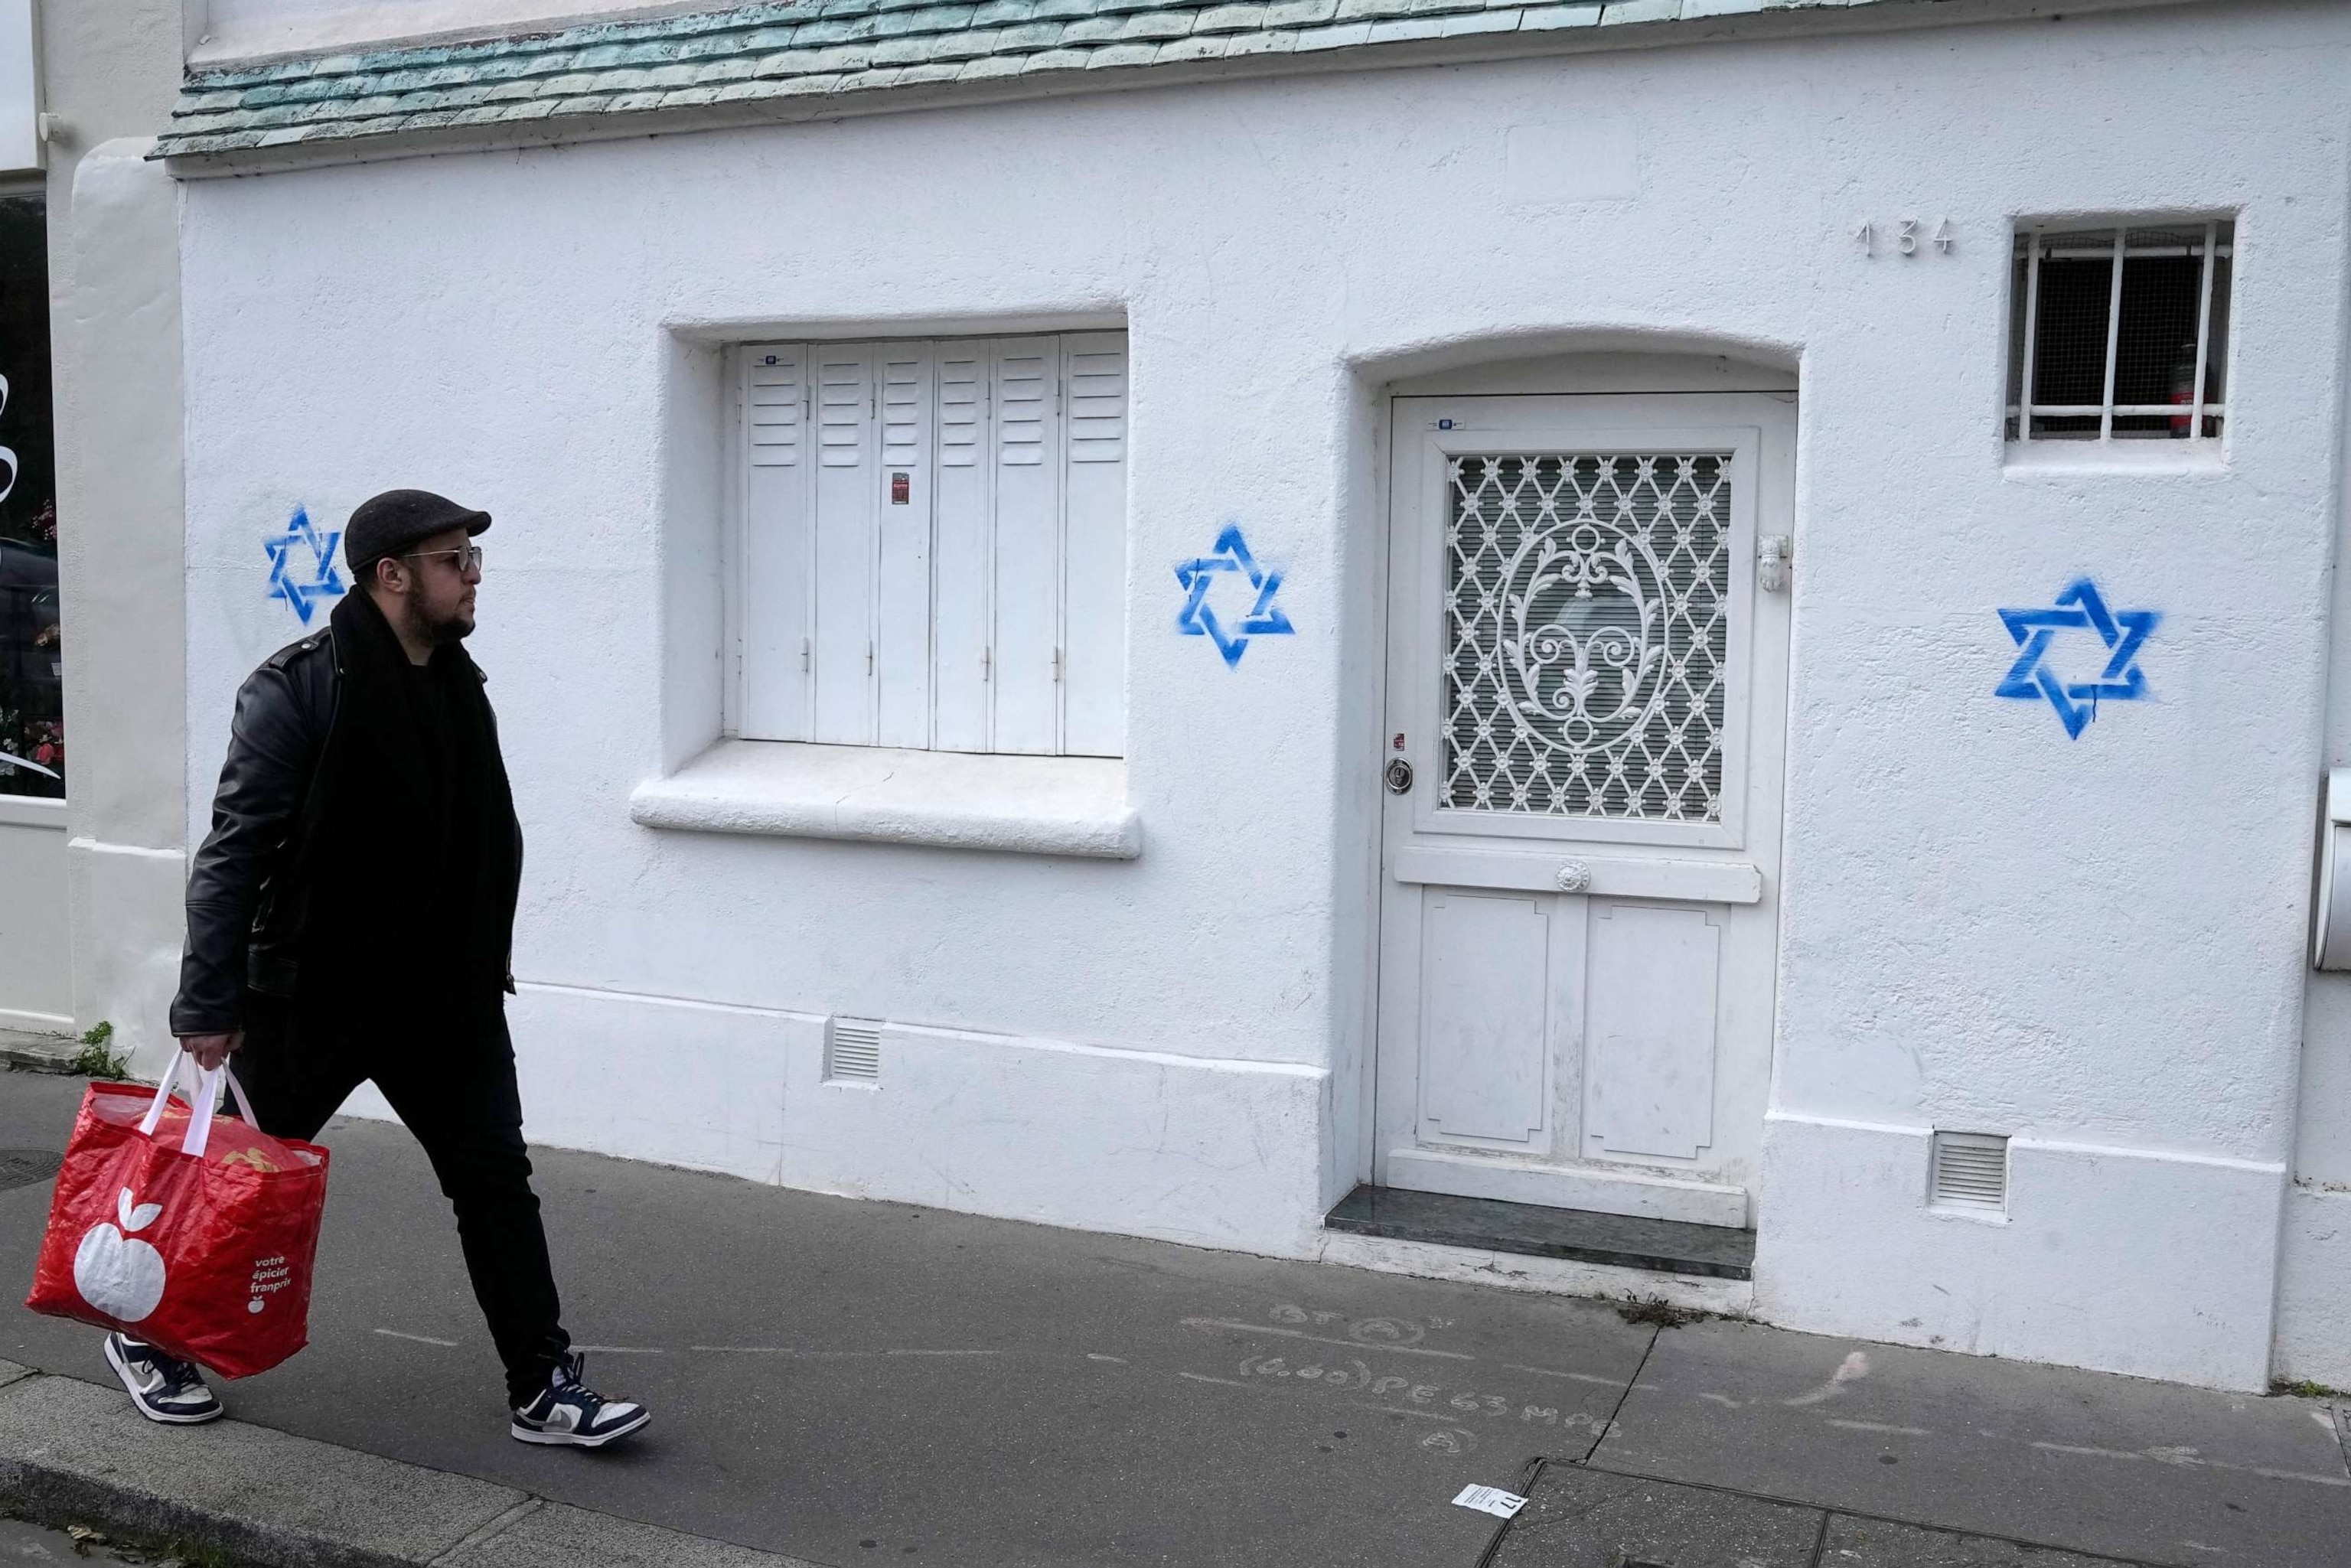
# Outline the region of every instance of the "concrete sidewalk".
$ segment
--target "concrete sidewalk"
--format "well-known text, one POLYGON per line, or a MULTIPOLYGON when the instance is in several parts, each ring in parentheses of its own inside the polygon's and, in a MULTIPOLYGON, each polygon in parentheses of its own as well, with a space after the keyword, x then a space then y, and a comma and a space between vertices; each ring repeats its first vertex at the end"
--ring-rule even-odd
MULTIPOLYGON (((621 1561, 742 1563, 715 1541, 822 1564, 1385 1564, 1717 1568, 1940 1568, 1943 1564, 2066 1563, 2030 1546, 2145 1564, 2336 1568, 2351 1558, 2351 1478, 2338 1412, 2322 1400, 2251 1397, 1708 1322, 1671 1328, 1627 1322, 1604 1303, 1206 1251, 805 1194, 552 1150, 537 1159, 568 1317, 599 1386, 651 1403, 656 1423, 632 1445, 599 1455, 529 1448, 507 1437, 496 1364, 465 1281, 451 1222, 423 1158, 398 1127, 340 1121, 308 1351, 281 1368, 222 1390, 239 1425, 184 1432, 146 1427, 122 1409, 89 1329, 11 1310, 0 1354, 54 1375, 0 1387, 0 1485, 40 1469, 99 1472, 131 1462, 74 1434, 102 1427, 139 1449, 138 1484, 197 1513, 235 1507, 246 1491, 196 1486, 229 1444, 247 1445, 245 1475, 318 1461, 322 1479, 277 1487, 271 1507, 321 1517, 421 1518, 444 1490, 476 1511, 496 1497, 569 1533, 620 1520, 704 1539, 621 1561), (1534 1500, 1509 1528, 1449 1500, 1470 1481, 1510 1488, 1529 1477, 1534 1500), (329 1449, 258 1449, 297 1437, 329 1449)), ((0 1149, 59 1147, 82 1090, 78 1080, 0 1075, 0 1149)), ((0 1280, 28 1280, 49 1193, 46 1181, 0 1192, 0 1280)), ((505 1552, 532 1547, 510 1522, 505 1552)))

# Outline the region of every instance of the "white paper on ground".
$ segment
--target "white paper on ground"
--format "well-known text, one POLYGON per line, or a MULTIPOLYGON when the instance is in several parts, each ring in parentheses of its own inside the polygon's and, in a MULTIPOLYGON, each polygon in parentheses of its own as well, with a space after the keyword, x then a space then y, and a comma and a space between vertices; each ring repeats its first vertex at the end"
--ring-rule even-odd
POLYGON ((1502 1519, 1511 1519, 1524 1505, 1528 1499, 1491 1487, 1473 1484, 1466 1487, 1452 1501, 1457 1505, 1486 1512, 1502 1519))

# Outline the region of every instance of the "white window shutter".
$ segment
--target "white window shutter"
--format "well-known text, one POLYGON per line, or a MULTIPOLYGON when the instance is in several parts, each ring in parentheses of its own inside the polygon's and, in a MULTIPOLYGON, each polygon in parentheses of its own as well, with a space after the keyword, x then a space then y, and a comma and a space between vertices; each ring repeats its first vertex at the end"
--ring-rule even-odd
POLYGON ((1059 748, 1061 425, 1059 408, 1060 355, 1055 339, 1002 340, 998 345, 994 387, 996 486, 995 635, 993 749, 999 752, 1051 754, 1059 748))
POLYGON ((738 390, 742 442, 739 619, 741 685, 738 727, 741 735, 760 739, 805 740, 810 735, 810 533, 811 466, 806 460, 803 413, 807 393, 805 353, 799 345, 750 345, 740 350, 738 390))
POLYGON ((1001 340, 750 345, 735 351, 740 417, 737 733, 748 738, 1048 755, 1123 754, 1129 355, 1123 332, 1001 340))
POLYGON ((935 400, 932 345, 921 342, 883 345, 880 356, 880 465, 877 476, 879 532, 875 673, 879 745, 925 749, 932 745, 932 465, 935 400))
POLYGON ((993 517, 996 465, 990 450, 993 345, 966 341, 939 344, 935 360, 938 394, 934 538, 934 744, 940 748, 984 753, 992 744, 989 719, 992 665, 993 517))
POLYGON ((870 345, 816 345, 810 349, 818 461, 816 481, 813 740, 836 744, 873 744, 875 733, 872 669, 879 488, 875 447, 873 350, 870 345))
POLYGON ((1073 755, 1118 756, 1123 753, 1126 472, 1128 384, 1125 333, 1070 334, 1061 340, 1063 383, 1067 387, 1064 573, 1063 751, 1073 755))

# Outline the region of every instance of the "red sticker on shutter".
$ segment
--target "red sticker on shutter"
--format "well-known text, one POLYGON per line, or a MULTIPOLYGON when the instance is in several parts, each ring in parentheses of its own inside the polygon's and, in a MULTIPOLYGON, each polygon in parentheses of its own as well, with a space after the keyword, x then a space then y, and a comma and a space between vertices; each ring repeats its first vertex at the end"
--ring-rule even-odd
POLYGON ((911 477, 909 472, 892 472, 890 485, 890 499, 892 505, 905 505, 911 502, 911 477))

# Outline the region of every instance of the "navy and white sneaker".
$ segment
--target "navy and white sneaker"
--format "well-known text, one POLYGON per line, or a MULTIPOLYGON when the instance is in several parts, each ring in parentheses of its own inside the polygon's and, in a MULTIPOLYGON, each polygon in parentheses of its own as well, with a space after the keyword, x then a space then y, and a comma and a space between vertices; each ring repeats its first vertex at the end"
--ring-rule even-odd
POLYGON ((565 1354, 551 1372, 549 1387, 528 1404, 514 1409, 510 1433, 516 1439, 532 1444, 598 1448, 640 1429, 649 1422, 651 1413, 634 1402, 605 1399, 583 1383, 584 1355, 575 1350, 565 1354))
POLYGON ((170 1357, 156 1348, 117 1331, 109 1333, 104 1342, 105 1356, 130 1395, 137 1410, 152 1422, 179 1425, 203 1424, 221 1417, 225 1409, 208 1387, 200 1370, 193 1364, 170 1357))

